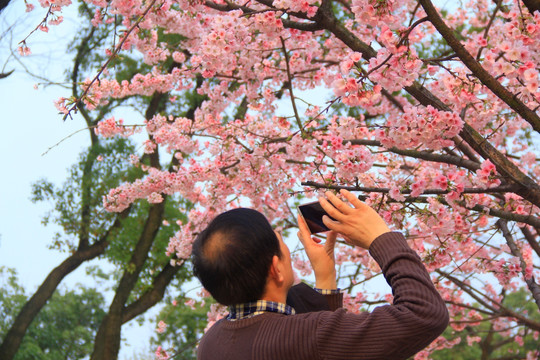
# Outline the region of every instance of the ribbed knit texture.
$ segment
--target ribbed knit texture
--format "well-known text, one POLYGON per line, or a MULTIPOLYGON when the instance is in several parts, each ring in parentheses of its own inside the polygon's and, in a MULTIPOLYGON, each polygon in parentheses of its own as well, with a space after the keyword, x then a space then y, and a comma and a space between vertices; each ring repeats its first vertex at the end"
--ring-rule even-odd
MULTIPOLYGON (((352 314, 341 308, 334 311, 320 311, 289 316, 272 313, 267 313, 247 319, 234 322, 223 320, 213 325, 204 336, 198 348, 198 359, 205 360, 250 360, 314 360, 318 359, 333 360, 358 359, 406 359, 422 349, 443 332, 448 323, 448 312, 442 299, 435 289, 418 255, 409 248, 402 234, 394 232, 382 235, 373 242, 370 248, 370 253, 380 266, 393 291, 394 299, 393 305, 379 306, 370 313, 352 314)), ((328 294, 327 298, 331 309, 338 307, 337 300, 341 303, 341 295, 335 295, 333 300, 328 294)))

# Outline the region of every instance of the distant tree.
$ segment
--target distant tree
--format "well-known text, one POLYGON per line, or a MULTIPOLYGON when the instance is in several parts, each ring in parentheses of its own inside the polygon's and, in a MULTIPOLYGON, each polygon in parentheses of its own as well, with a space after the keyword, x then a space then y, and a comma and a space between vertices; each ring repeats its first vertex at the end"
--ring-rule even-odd
POLYGON ((208 322, 207 317, 212 302, 201 303, 190 305, 184 303, 187 301, 193 301, 186 298, 178 298, 169 302, 160 312, 156 317, 155 321, 158 326, 156 334, 150 341, 156 348, 160 347, 172 357, 176 360, 196 360, 196 347, 201 337, 208 322), (159 327, 163 323, 163 328, 159 327))
MULTIPOLYGON (((70 360, 83 359, 89 356, 93 348, 92 341, 105 314, 105 302, 102 294, 98 290, 81 286, 71 290, 57 290, 33 321, 26 334, 14 359, 19 360, 35 359, 44 360, 57 360, 61 359, 70 360)), ((18 281, 15 271, 11 269, 0 267, 0 338, 4 338, 4 336, 14 320, 14 316, 21 308, 28 298, 23 287, 18 281)))
MULTIPOLYGON (((449 342, 455 344, 451 349, 442 349, 431 354, 431 360, 467 360, 471 359, 486 360, 497 360, 526 359, 528 354, 540 349, 538 335, 526 326, 509 318, 503 319, 490 319, 489 317, 479 318, 478 314, 464 314, 462 318, 455 320, 443 335, 449 342)), ((511 311, 529 317, 534 321, 540 321, 540 313, 532 300, 529 292, 523 289, 513 292, 503 294, 502 305, 511 311)))

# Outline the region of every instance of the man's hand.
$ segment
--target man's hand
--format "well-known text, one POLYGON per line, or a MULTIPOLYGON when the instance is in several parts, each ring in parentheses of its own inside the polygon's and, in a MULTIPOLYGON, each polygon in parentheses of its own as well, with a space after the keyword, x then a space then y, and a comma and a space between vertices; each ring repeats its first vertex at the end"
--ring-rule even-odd
POLYGON ((325 194, 328 199, 320 197, 319 201, 324 210, 337 221, 334 221, 327 216, 323 216, 323 223, 330 229, 341 234, 347 242, 353 245, 368 249, 373 241, 379 236, 390 231, 390 230, 384 221, 375 210, 361 201, 354 195, 346 190, 339 191, 348 201, 352 206, 344 202, 331 192, 327 191, 325 194))
POLYGON ((303 217, 299 213, 298 218, 299 229, 298 236, 304 247, 307 255, 310 261, 315 274, 316 284, 314 286, 320 289, 337 289, 334 250, 337 234, 334 230, 328 233, 326 241, 324 245, 320 244, 320 240, 312 237, 308 227, 303 217))

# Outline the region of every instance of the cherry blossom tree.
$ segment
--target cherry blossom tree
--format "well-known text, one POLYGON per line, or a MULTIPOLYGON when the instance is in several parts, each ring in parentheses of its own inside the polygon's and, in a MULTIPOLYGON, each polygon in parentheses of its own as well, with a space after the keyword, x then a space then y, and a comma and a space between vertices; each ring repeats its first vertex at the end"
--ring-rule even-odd
MULTIPOLYGON (((102 202, 107 211, 121 212, 140 199, 156 204, 175 193, 195 204, 179 231, 171 238, 167 253, 187 260, 194 237, 215 214, 234 207, 249 206, 264 212, 276 227, 294 228, 294 205, 325 190, 349 189, 378 210, 387 222, 406 234, 412 247, 420 254, 449 307, 453 332, 489 324, 499 336, 518 340, 528 335, 538 339, 540 324, 531 314, 515 311, 503 301, 510 294, 526 289, 526 300, 540 307, 539 269, 540 201, 539 167, 540 97, 540 1, 488 0, 461 2, 456 8, 440 9, 431 0, 214 0, 86 0, 94 13, 92 23, 97 29, 119 22, 101 67, 80 86, 80 95, 59 99, 56 105, 66 119, 78 111, 97 111, 112 101, 166 94, 171 102, 182 101, 193 89, 205 99, 188 117, 168 107, 145 118, 144 123, 135 124, 149 135, 143 145, 145 154, 170 153, 176 161, 168 169, 155 163, 142 167, 146 176, 111 189, 102 202), (149 68, 119 82, 115 77, 115 64, 123 53, 136 54, 149 68)), ((352 310, 390 301, 392 297, 371 293, 368 286, 381 272, 365 251, 339 245, 340 285, 347 290, 346 304, 352 310)), ((111 118, 98 122, 96 132, 100 137, 129 136, 133 127, 111 118)), ((440 337, 416 358, 425 359, 435 350, 455 346, 462 337, 440 337)), ((69 0, 39 0, 57 22, 69 0)), ((214 306, 209 314, 210 324, 225 311, 214 306)), ((305 259, 296 256, 296 266, 307 274, 305 259)), ((537 350, 518 355, 532 359, 540 356, 537 350)), ((20 53, 29 52, 28 39, 21 44, 20 53)), ((472 335, 466 339, 472 345, 482 340, 472 335)), ((104 352, 101 359, 114 358, 104 352)))

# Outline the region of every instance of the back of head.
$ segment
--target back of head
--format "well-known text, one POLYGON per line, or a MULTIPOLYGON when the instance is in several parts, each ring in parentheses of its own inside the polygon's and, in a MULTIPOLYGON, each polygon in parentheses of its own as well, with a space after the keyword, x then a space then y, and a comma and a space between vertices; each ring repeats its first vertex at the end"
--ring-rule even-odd
POLYGON ((224 305, 230 305, 259 300, 263 294, 273 255, 281 256, 279 241, 267 219, 260 213, 252 209, 238 208, 218 215, 197 238, 194 243, 192 257, 195 275, 199 278, 202 284, 218 302, 224 305))

